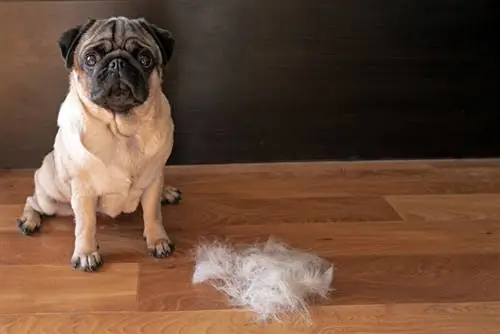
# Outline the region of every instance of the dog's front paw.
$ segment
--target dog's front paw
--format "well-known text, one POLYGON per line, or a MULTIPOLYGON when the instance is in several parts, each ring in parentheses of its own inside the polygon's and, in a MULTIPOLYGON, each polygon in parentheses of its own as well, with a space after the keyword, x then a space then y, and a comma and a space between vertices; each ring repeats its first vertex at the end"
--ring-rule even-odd
POLYGON ((101 267, 103 262, 99 252, 96 250, 91 252, 75 252, 71 259, 71 263, 72 267, 76 270, 81 270, 87 272, 92 272, 96 271, 101 267))
POLYGON ((149 252, 153 257, 158 258, 164 258, 169 256, 173 253, 175 249, 175 245, 172 243, 167 239, 160 239, 152 243, 148 243, 147 247, 149 252))
POLYGON ((182 192, 174 187, 170 186, 166 185, 168 186, 164 186, 161 199, 161 203, 162 205, 171 204, 178 204, 182 198, 182 192))
POLYGON ((21 217, 17 219, 17 223, 18 227, 24 235, 31 235, 40 229, 41 223, 41 215, 37 212, 30 208, 26 208, 21 217))

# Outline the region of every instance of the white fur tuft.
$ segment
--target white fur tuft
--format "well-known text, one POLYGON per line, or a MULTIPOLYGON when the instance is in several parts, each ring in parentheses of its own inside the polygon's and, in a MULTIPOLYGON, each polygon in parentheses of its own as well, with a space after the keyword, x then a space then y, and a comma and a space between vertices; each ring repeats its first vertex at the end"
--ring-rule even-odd
POLYGON ((250 246, 244 246, 234 247, 218 241, 210 243, 206 242, 199 245, 196 251, 196 264, 192 283, 197 284, 208 281, 218 290, 226 293, 232 306, 246 308, 258 314, 261 320, 266 321, 274 319, 279 321, 283 315, 301 314, 309 322, 309 314, 307 301, 312 297, 318 296, 326 298, 333 278, 333 265, 326 261, 312 254, 294 249, 273 239, 269 239, 266 243, 250 246))

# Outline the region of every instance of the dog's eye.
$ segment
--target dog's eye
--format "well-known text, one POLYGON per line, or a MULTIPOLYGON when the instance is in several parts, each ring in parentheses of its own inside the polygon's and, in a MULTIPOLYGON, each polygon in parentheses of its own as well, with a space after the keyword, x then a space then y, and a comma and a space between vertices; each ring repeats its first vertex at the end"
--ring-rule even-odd
POLYGON ((146 68, 150 66, 152 62, 152 60, 150 56, 146 54, 142 54, 140 55, 139 55, 138 59, 142 66, 144 66, 146 68))
POLYGON ((94 54, 88 54, 85 58, 85 64, 90 67, 95 65, 97 62, 97 56, 94 54))

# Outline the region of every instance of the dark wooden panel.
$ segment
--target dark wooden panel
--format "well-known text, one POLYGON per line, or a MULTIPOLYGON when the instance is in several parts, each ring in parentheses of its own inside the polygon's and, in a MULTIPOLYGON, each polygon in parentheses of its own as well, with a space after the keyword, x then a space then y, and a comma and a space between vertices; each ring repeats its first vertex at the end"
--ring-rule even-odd
POLYGON ((177 126, 176 145, 171 163, 199 163, 288 160, 447 157, 500 155, 500 137, 497 133, 499 98, 500 48, 495 33, 500 27, 500 7, 496 1, 438 0, 371 0, 309 1, 287 0, 241 2, 225 0, 199 1, 0 1, 0 26, 5 33, 0 36, 2 62, 0 68, 1 131, 4 140, 0 142, 0 167, 35 167, 50 148, 54 133, 57 108, 66 90, 66 75, 58 54, 56 40, 62 30, 91 16, 125 15, 145 17, 172 30, 177 39, 178 48, 169 69, 165 89, 173 105, 177 126))

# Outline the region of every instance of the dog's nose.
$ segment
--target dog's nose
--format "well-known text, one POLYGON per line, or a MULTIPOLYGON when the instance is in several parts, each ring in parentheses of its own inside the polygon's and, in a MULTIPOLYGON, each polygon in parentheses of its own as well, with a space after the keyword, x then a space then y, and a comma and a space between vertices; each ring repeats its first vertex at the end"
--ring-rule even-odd
POLYGON ((111 70, 119 70, 123 68, 125 64, 124 60, 120 58, 116 58, 112 60, 111 60, 109 64, 108 63, 108 68, 111 70))

